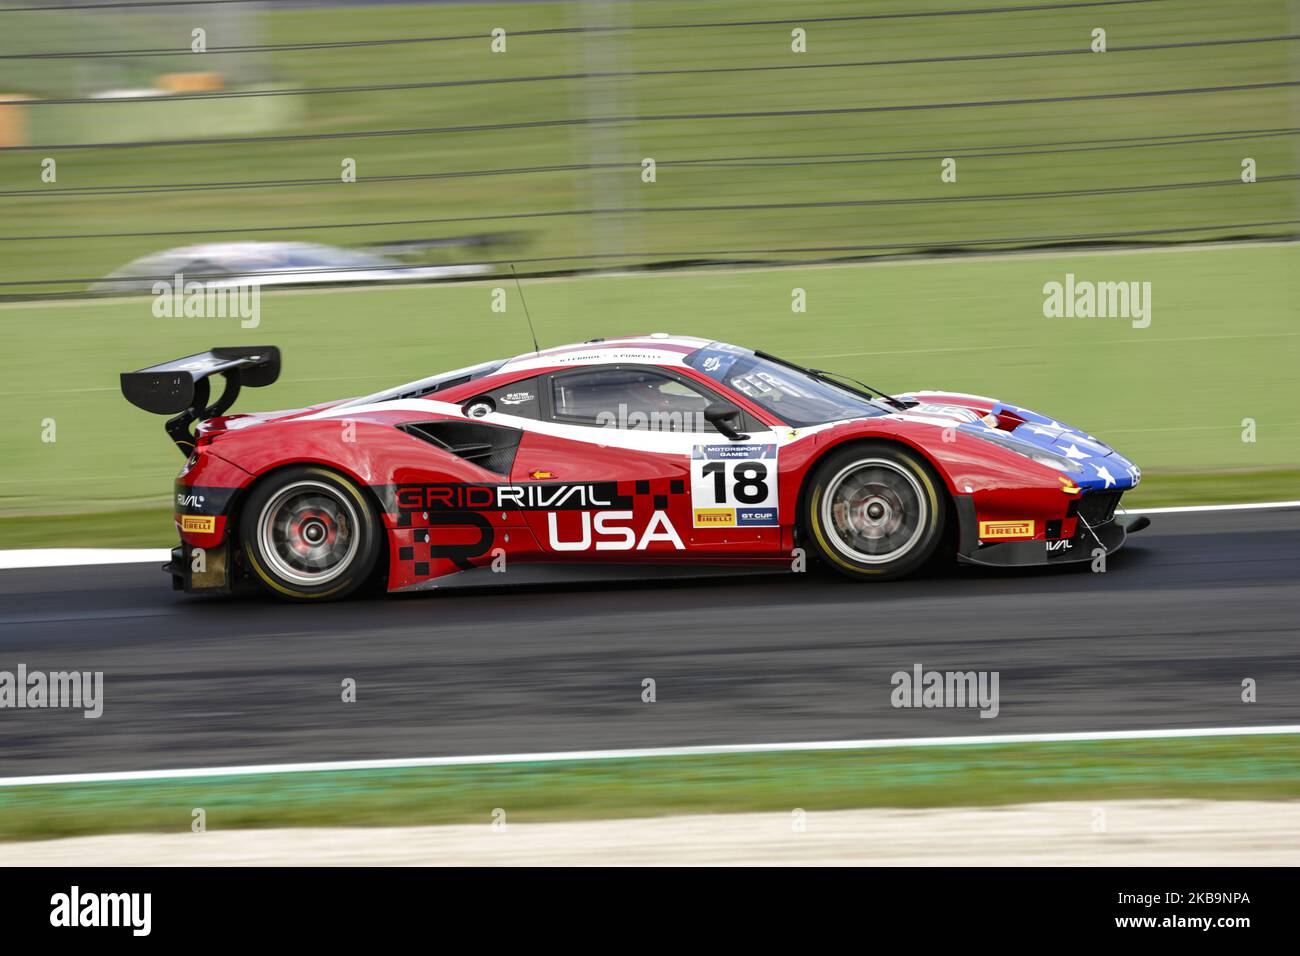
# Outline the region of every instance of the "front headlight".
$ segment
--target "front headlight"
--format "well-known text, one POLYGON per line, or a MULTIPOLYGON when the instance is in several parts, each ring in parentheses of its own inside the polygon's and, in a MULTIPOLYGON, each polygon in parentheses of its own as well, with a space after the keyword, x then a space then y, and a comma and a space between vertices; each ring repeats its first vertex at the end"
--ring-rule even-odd
POLYGON ((1043 449, 1005 434, 980 430, 975 432, 982 438, 1048 467, 1071 474, 1082 473, 1083 469, 1079 462, 1043 449))
POLYGON ((1052 453, 1037 450, 1028 456, 1037 462, 1046 466, 1070 473, 1079 473, 1083 470, 1079 463, 1063 456, 1059 456, 1052 453))

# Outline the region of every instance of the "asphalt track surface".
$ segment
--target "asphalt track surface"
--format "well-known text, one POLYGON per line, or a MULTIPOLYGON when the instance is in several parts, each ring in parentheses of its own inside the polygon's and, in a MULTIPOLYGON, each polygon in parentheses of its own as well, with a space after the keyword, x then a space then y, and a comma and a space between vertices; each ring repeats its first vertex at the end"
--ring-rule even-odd
POLYGON ((104 716, 88 721, 77 711, 0 709, 0 776, 353 759, 944 735, 1285 724, 1300 721, 1300 510, 1159 515, 1110 560, 1105 574, 1063 567, 1033 572, 971 569, 881 585, 858 585, 821 573, 669 584, 497 589, 382 597, 326 606, 298 606, 257 599, 192 598, 174 592, 155 564, 0 571, 0 670, 103 670, 104 716), (927 669, 999 671, 1001 713, 983 720, 976 710, 892 709, 890 676, 919 662, 927 669), (339 684, 349 676, 358 682, 358 702, 342 703, 339 684), (1241 681, 1257 680, 1258 703, 1241 702, 1241 681), (645 677, 656 680, 657 702, 640 700, 645 677))

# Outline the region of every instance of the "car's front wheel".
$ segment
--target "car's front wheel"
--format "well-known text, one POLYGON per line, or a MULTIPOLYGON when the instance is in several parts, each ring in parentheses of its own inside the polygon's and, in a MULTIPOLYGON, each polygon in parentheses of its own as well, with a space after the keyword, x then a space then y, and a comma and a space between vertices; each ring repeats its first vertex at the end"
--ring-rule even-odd
POLYGON ((803 505, 802 524, 821 558, 840 573, 858 580, 882 580, 902 576, 920 567, 932 556, 942 539, 946 515, 944 491, 932 468, 919 455, 902 446, 883 442, 854 444, 829 454, 815 469, 803 505))
POLYGON ((253 575, 274 594, 297 600, 336 600, 357 590, 370 579, 381 551, 381 526, 364 492, 348 479, 328 469, 306 466, 277 472, 256 486, 243 507, 240 528, 242 549, 253 575))

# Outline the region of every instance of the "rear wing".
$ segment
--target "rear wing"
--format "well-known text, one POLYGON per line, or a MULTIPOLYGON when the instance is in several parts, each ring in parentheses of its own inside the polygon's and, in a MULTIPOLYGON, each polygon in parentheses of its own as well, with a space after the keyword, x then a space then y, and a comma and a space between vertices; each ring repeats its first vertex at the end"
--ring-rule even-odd
POLYGON ((223 414, 232 406, 242 386, 261 387, 274 383, 279 377, 281 362, 278 347, 214 347, 208 351, 170 361, 133 372, 122 373, 120 377, 122 394, 135 406, 156 414, 175 414, 166 424, 166 430, 183 453, 188 456, 194 445, 194 438, 190 430, 191 423, 223 414), (211 405, 209 376, 221 374, 225 380, 224 390, 211 405))

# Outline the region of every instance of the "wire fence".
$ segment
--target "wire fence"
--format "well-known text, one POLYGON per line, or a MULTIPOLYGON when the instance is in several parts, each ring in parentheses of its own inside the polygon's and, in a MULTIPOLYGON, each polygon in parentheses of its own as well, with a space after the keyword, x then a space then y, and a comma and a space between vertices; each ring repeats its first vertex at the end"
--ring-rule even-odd
POLYGON ((767 262, 1069 244, 1293 237, 1300 212, 1299 19, 1294 2, 1250 4, 1250 17, 1205 0, 1125 0, 923 8, 919 1, 852 15, 815 3, 800 17, 777 3, 724 3, 712 20, 687 3, 628 4, 575 0, 555 11, 483 4, 395 8, 378 24, 356 7, 304 8, 242 0, 178 0, 174 2, 18 4, 0 11, 0 199, 0 284, 14 295, 49 297, 83 290, 127 259, 156 252, 175 240, 279 239, 455 247, 453 229, 470 224, 513 224, 496 251, 469 243, 464 254, 485 267, 519 264, 536 272, 742 260, 767 262), (200 72, 218 77, 201 88, 121 89, 122 84, 200 72), (4 110, 20 110, 34 136, 4 139, 4 110), (212 43, 199 54, 186 47, 198 17, 212 43), (292 103, 282 112, 252 113, 274 103, 292 103), (254 42, 285 33, 292 41, 254 42))
MULTIPOLYGON (((1021 143, 992 146, 957 145, 907 153, 846 153, 776 154, 670 159, 658 163, 665 167, 705 167, 735 169, 800 168, 823 165, 852 165, 928 161, 950 156, 974 158, 1081 153, 1274 138, 1300 134, 1300 127, 1269 130, 1238 130, 1182 133, 1146 138, 1097 139, 1080 142, 1021 143)), ((334 185, 335 177, 273 180, 231 180, 207 182, 138 184, 107 186, 48 187, 0 191, 0 197, 38 195, 48 198, 57 196, 143 194, 161 192, 191 192, 227 189, 286 188, 334 185)), ((606 169, 640 170, 640 162, 610 162, 452 170, 367 177, 365 181, 374 183, 521 175, 606 169)))

